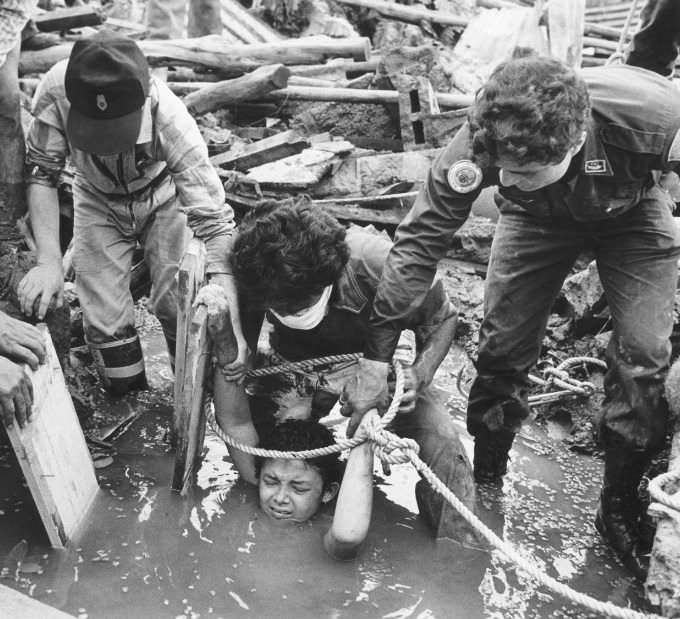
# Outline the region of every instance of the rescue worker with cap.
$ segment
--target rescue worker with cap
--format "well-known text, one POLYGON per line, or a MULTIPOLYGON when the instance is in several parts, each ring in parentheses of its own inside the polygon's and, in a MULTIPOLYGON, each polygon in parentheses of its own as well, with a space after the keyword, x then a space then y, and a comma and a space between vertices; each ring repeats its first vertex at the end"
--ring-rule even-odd
POLYGON ((223 187, 209 160, 207 148, 197 126, 180 100, 161 82, 151 77, 145 56, 133 40, 103 30, 93 36, 76 42, 69 59, 56 64, 41 80, 32 103, 32 120, 27 135, 27 201, 37 247, 37 264, 19 284, 19 299, 24 313, 43 317, 52 299, 63 300, 63 278, 59 240, 59 210, 56 186, 68 157, 76 173, 73 183, 74 209, 74 263, 77 291, 82 309, 85 334, 106 388, 115 395, 146 386, 143 356, 135 326, 133 301, 129 289, 132 256, 138 242, 143 248, 152 283, 149 306, 162 325, 170 354, 174 359, 176 324, 176 272, 190 233, 205 242, 207 251, 206 271, 212 282, 223 286, 232 305, 232 319, 239 344, 238 365, 245 356, 233 285, 228 266, 229 247, 234 226, 232 209, 225 204, 223 187))
POLYGON ((680 102, 675 88, 664 78, 646 70, 619 64, 575 72, 555 59, 529 56, 501 63, 479 91, 466 122, 435 161, 416 202, 399 227, 374 300, 364 357, 356 376, 344 386, 345 414, 352 414, 354 428, 366 410, 379 403, 385 388, 388 364, 398 337, 397 325, 428 292, 439 262, 451 245, 452 234, 466 221, 472 204, 484 187, 497 185, 496 203, 500 213, 493 241, 485 289, 484 318, 480 330, 475 380, 468 401, 467 426, 474 439, 474 476, 479 483, 499 483, 506 472, 509 451, 523 420, 528 416, 528 373, 538 358, 551 307, 580 251, 592 248, 611 313, 613 332, 607 351, 606 396, 597 422, 605 454, 605 470, 596 527, 631 569, 644 570, 639 551, 641 506, 636 490, 652 453, 662 445, 667 430, 668 408, 663 396, 663 381, 669 362, 680 241, 672 215, 673 202, 656 181, 660 171, 676 169, 680 163, 680 102))

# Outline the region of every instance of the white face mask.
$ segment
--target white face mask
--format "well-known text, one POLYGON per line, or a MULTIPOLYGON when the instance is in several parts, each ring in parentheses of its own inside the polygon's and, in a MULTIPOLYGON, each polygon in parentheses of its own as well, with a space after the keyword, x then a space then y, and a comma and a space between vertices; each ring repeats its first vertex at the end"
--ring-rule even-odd
POLYGON ((333 287, 332 284, 325 288, 318 301, 313 305, 292 315, 281 315, 270 308, 270 310, 282 324, 291 329, 304 330, 310 330, 315 328, 323 319, 327 313, 329 301, 333 287))

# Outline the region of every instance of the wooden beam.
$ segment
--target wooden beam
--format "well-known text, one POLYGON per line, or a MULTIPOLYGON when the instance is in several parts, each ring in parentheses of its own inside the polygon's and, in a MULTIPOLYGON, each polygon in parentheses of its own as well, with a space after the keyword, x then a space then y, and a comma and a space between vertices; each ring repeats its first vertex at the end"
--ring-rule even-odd
POLYGON ((301 135, 296 130, 287 130, 273 136, 259 140, 245 146, 240 152, 234 153, 230 151, 214 156, 210 160, 214 166, 242 171, 299 153, 309 145, 309 139, 301 135))
MULTIPOLYGON (((322 35, 257 44, 230 44, 220 35, 211 35, 203 37, 190 39, 158 40, 145 40, 137 42, 150 63, 155 66, 198 65, 231 73, 251 71, 265 64, 278 63, 288 65, 321 64, 330 58, 347 57, 362 61, 368 60, 370 56, 370 40, 365 37, 334 39, 322 35)), ((59 61, 69 57, 72 45, 68 43, 37 51, 23 52, 20 56, 19 75, 45 72, 59 61)))
POLYGON ((102 10, 95 9, 90 6, 78 6, 69 8, 59 9, 42 13, 33 17, 33 21, 38 29, 43 32, 58 31, 64 31, 76 28, 101 25, 105 21, 106 17, 102 10))
POLYGON ((196 406, 202 406, 203 381, 208 351, 204 351, 206 326, 205 315, 196 317, 192 304, 197 292, 204 283, 206 253, 204 244, 196 239, 191 239, 180 265, 178 276, 177 346, 175 359, 174 414, 174 441, 176 450, 172 486, 173 490, 185 492, 190 485, 194 468, 197 437, 190 437, 191 429, 196 425, 192 417, 196 412, 196 406))
MULTIPOLYGON (((391 90, 376 90, 341 88, 325 88, 298 86, 289 86, 285 88, 270 92, 260 100, 264 101, 273 100, 279 101, 288 99, 293 100, 351 102, 356 103, 399 104, 399 92, 391 90)), ((437 101, 442 107, 455 108, 469 107, 474 101, 474 95, 435 92, 437 101)))
POLYGON ((229 80, 225 80, 214 84, 209 84, 185 97, 184 102, 190 113, 197 115, 212 112, 225 106, 232 105, 247 100, 257 99, 265 95, 270 91, 282 88, 287 85, 290 72, 283 64, 275 64, 263 66, 241 77, 229 80))
POLYGON ((464 28, 468 25, 470 19, 457 16, 451 13, 410 6, 379 0, 337 0, 342 4, 366 8, 374 10, 384 16, 394 18, 399 20, 418 24, 423 21, 427 21, 443 25, 464 28))
POLYGON ((34 372, 29 369, 34 390, 33 419, 22 429, 16 423, 6 430, 52 545, 56 547, 67 547, 79 534, 99 488, 91 458, 49 333, 45 325, 40 325, 47 353, 45 363, 34 372))
POLYGON ((68 614, 41 602, 29 596, 4 585, 0 585, 0 607, 3 616, 7 618, 24 619, 73 619, 73 615, 68 614))

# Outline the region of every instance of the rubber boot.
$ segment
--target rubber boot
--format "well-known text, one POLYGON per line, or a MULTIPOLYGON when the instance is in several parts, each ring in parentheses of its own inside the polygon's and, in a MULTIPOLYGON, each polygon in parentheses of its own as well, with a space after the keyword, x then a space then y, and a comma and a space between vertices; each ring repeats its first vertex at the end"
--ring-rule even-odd
POLYGON ((483 428, 475 436, 473 464, 475 482, 482 483, 496 484, 502 481, 503 476, 507 473, 507 467, 510 450, 514 441, 515 433, 505 429, 493 431, 483 428))
POLYGON ((638 576, 642 576, 646 573, 647 563, 637 550, 640 539, 641 513, 641 504, 638 492, 638 487, 648 461, 648 451, 637 450, 621 445, 606 446, 605 455, 605 468, 603 485, 600 496, 600 502, 595 521, 597 530, 613 549, 625 565, 638 576))
POLYGON ((139 336, 134 336, 118 340, 102 343, 96 343, 88 342, 91 351, 101 379, 107 391, 113 395, 123 395, 131 391, 148 389, 143 357, 139 336))

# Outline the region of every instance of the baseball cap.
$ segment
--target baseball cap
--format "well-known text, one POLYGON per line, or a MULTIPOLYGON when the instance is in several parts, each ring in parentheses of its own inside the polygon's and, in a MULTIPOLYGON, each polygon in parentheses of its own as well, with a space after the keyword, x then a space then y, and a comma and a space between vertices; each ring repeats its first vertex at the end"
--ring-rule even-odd
POLYGON ((148 64, 142 51, 132 39, 104 30, 90 37, 77 41, 74 45, 66 68, 65 79, 66 95, 71 105, 67 121, 66 131, 72 145, 81 150, 95 154, 108 155, 119 153, 133 148, 137 141, 142 121, 142 113, 149 90, 150 77, 148 64))

